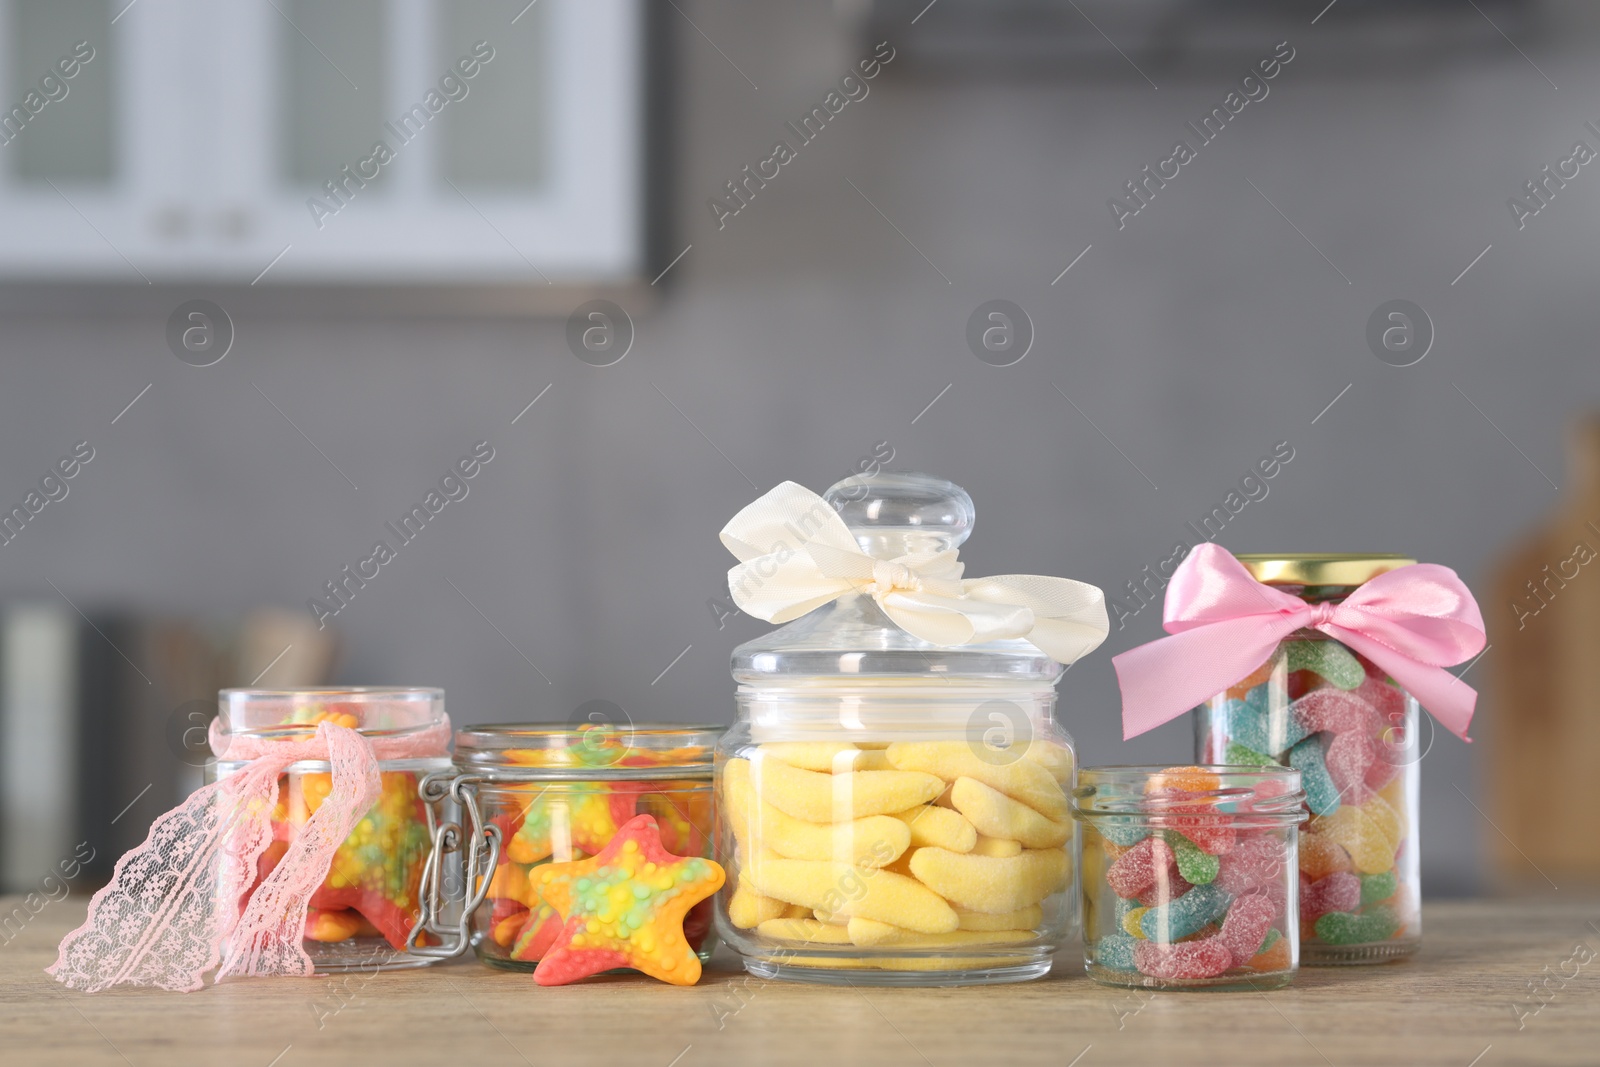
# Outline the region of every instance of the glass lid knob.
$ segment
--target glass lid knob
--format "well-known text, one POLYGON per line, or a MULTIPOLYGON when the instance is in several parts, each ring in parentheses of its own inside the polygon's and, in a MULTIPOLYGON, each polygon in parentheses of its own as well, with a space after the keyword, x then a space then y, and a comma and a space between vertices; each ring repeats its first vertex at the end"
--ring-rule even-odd
POLYGON ((892 559, 912 552, 936 552, 957 548, 970 536, 976 512, 971 497, 959 486, 950 481, 921 473, 883 471, 874 475, 855 475, 836 482, 823 496, 851 530, 862 550, 877 558, 892 559))

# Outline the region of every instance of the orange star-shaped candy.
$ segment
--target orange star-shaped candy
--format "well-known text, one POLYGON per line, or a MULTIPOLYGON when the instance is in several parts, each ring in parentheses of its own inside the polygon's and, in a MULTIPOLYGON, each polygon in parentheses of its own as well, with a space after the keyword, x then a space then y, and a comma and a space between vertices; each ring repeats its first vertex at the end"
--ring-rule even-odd
POLYGON ((534 870, 541 897, 566 918, 560 935, 535 972, 535 982, 546 986, 566 984, 617 967, 631 968, 670 984, 691 985, 698 981, 702 965, 684 937, 683 922, 691 907, 717 892, 725 882, 725 871, 713 861, 675 856, 662 846, 656 821, 648 814, 628 820, 599 854, 583 860, 549 864, 534 870))

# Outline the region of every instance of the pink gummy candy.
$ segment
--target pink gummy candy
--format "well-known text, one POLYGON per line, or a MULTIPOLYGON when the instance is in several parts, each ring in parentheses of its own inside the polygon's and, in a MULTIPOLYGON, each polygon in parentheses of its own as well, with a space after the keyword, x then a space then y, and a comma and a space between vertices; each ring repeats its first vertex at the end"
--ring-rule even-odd
POLYGON ((1145 975, 1161 979, 1198 979, 1214 977, 1221 974, 1234 965, 1233 954, 1222 940, 1221 934, 1198 941, 1165 944, 1151 941, 1139 941, 1135 948, 1134 956, 1136 968, 1145 975))
POLYGON ((1138 903, 1145 907, 1160 907, 1186 894, 1194 886, 1179 873, 1175 862, 1164 870, 1158 871, 1152 884, 1136 896, 1138 903))
POLYGON ((1329 912, 1355 912, 1361 905, 1361 882, 1357 875, 1348 871, 1339 871, 1330 874, 1320 880, 1300 886, 1300 913, 1303 921, 1312 921, 1329 912))
POLYGON ((1228 948, 1235 966, 1244 966, 1259 950, 1273 921, 1279 913, 1279 906, 1265 894, 1253 893, 1236 899, 1224 919, 1218 938, 1228 948))
POLYGON ((1290 713, 1307 732, 1332 732, 1338 734, 1359 730, 1375 737, 1383 725, 1378 711, 1362 696, 1335 688, 1325 688, 1308 693, 1290 704, 1290 713))
POLYGON ((1106 882, 1120 897, 1129 898, 1139 895, 1156 883, 1159 873, 1175 866, 1175 857, 1171 849, 1162 838, 1148 836, 1123 853, 1106 872, 1106 882))
POLYGON ((1227 854, 1219 859, 1219 871, 1214 883, 1233 896, 1237 897, 1274 883, 1283 884, 1286 865, 1284 843, 1272 834, 1245 837, 1227 854))
POLYGON ((1371 799, 1372 792, 1365 779, 1375 763, 1381 762, 1378 744, 1373 735, 1361 730, 1338 733, 1328 745, 1325 752, 1325 766, 1342 803, 1359 806, 1371 799))
MULTIPOLYGON (((1219 809, 1213 805, 1205 803, 1186 804, 1182 803, 1167 803, 1153 809, 1165 814, 1162 825, 1179 831, 1202 850, 1212 855, 1222 855, 1232 847, 1236 839, 1236 828, 1226 820, 1218 817, 1219 809), (1200 818, 1185 818, 1191 815, 1204 816, 1200 818)), ((1198 794, 1175 788, 1162 788, 1147 793, 1147 798, 1158 798, 1168 801, 1182 801, 1198 794)))

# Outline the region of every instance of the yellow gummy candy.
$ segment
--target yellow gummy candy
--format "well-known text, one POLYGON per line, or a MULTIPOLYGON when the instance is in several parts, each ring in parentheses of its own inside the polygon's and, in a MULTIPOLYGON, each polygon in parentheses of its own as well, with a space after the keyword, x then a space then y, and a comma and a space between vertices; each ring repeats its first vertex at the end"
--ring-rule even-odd
POLYGON ((933 774, 950 783, 961 777, 972 778, 1028 806, 1050 819, 1063 822, 1068 819, 1068 805, 1066 795, 1050 771, 1038 762, 1022 757, 992 763, 981 757, 967 741, 940 741, 936 742, 899 742, 891 744, 887 750, 889 762, 896 768, 933 774))
POLYGON ((814 860, 833 860, 863 867, 882 867, 896 859, 910 847, 913 832, 904 822, 887 815, 878 815, 830 825, 808 822, 794 817, 763 801, 758 801, 754 840, 757 847, 769 850, 787 858, 814 860))
POLYGON ((783 913, 779 918, 792 919, 810 919, 814 917, 813 910, 797 904, 785 904, 783 913))
POLYGON ((1142 928, 1141 921, 1144 914, 1148 911, 1148 907, 1141 906, 1130 909, 1123 917, 1121 924, 1124 931, 1135 938, 1141 940, 1145 940, 1146 936, 1142 928))
POLYGON ((894 814, 893 817, 903 822, 910 828, 910 847, 936 846, 963 853, 973 850, 978 838, 977 831, 964 815, 952 809, 935 805, 924 805, 894 814))
POLYGON ((1005 858, 1019 855, 1023 848, 1022 843, 1016 840, 1011 840, 980 835, 977 840, 975 845, 971 852, 976 855, 1005 858))
POLYGON ((728 919, 736 926, 742 929, 754 929, 763 922, 784 916, 790 905, 783 901, 761 895, 742 875, 728 903, 728 919))
POLYGON ((778 940, 831 944, 850 944, 846 927, 825 924, 812 919, 790 918, 774 918, 761 923, 756 932, 762 936, 778 940))
POLYGON ((762 745, 761 752, 795 767, 816 772, 831 773, 840 770, 847 771, 855 769, 854 760, 859 757, 860 751, 852 744, 844 742, 776 742, 762 745))
POLYGON ((865 869, 838 862, 784 859, 761 855, 752 861, 745 871, 753 885, 763 894, 835 916, 871 918, 927 933, 949 932, 958 928, 958 918, 950 905, 935 892, 914 879, 882 869, 865 869))
POLYGON ((1400 810, 1392 806, 1380 795, 1375 795, 1357 809, 1368 820, 1377 827, 1390 844, 1391 850, 1396 849, 1405 838, 1407 831, 1406 821, 1400 810))
POLYGON ((982 944, 1003 944, 1030 940, 1037 936, 1030 930, 1011 928, 999 928, 991 930, 977 930, 965 929, 939 934, 918 933, 898 926, 873 920, 851 919, 847 929, 851 942, 858 946, 890 945, 906 948, 928 948, 982 944))
POLYGON ((1066 885, 1070 873, 1068 857, 1062 849, 1026 850, 1016 857, 992 857, 956 854, 940 848, 921 848, 911 854, 910 866, 917 878, 936 893, 953 903, 968 909, 992 914, 1015 911, 1039 902, 1066 885))
POLYGON ((1054 822, 1028 806, 973 778, 961 776, 952 785, 952 801, 956 809, 968 819, 979 832, 989 837, 1014 840, 1029 848, 1043 849, 1062 846, 1071 836, 1071 824, 1054 822))
POLYGON ((793 817, 815 823, 838 822, 874 815, 887 815, 923 804, 935 798, 943 788, 943 782, 932 774, 901 770, 859 771, 831 775, 799 769, 763 754, 751 773, 757 793, 763 800, 793 817))
POLYGON ((1344 805, 1330 815, 1313 817, 1308 827, 1309 832, 1321 834, 1344 848, 1349 854, 1357 871, 1366 874, 1377 874, 1390 870, 1394 864, 1394 845, 1384 833, 1379 823, 1354 806, 1344 805))
POLYGON ((726 761, 723 767, 723 800, 722 811, 741 851, 748 850, 755 839, 754 814, 756 799, 750 780, 750 765, 749 760, 734 758, 726 761))
POLYGON ((1013 912, 991 914, 972 911, 960 907, 956 908, 960 930, 993 931, 1035 929, 1041 926, 1043 921, 1043 909, 1038 905, 1032 905, 1013 912))

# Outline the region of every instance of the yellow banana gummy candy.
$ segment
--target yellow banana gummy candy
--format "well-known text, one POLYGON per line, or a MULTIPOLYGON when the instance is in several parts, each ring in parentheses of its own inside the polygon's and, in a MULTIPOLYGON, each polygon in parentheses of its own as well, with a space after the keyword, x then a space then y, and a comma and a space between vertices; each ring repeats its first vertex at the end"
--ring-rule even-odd
POLYGON ((932 774, 904 770, 856 771, 832 775, 799 769, 763 753, 751 770, 751 778, 761 799, 793 817, 815 823, 834 822, 902 811, 933 800, 944 789, 944 783, 932 774))
POLYGON ((763 894, 836 916, 871 918, 928 934, 955 931, 960 924, 951 905, 918 880, 881 869, 865 869, 838 862, 784 859, 762 855, 752 859, 746 870, 752 884, 763 894))
POLYGON ((1070 824, 1053 822, 1028 806, 1017 801, 973 778, 962 777, 953 782, 952 799, 956 809, 968 819, 979 832, 989 837, 1014 840, 1029 848, 1052 848, 1064 844, 1071 836, 1070 824))
POLYGON ((936 846, 963 853, 973 850, 978 838, 977 829, 957 810, 933 805, 924 805, 894 814, 893 817, 903 822, 910 828, 910 847, 936 846))
POLYGON ((1045 767, 1037 762, 1020 756, 1007 762, 991 762, 981 757, 967 741, 938 741, 934 742, 895 742, 887 750, 888 761, 899 770, 931 773, 948 782, 961 777, 972 778, 1028 806, 1050 819, 1063 822, 1068 819, 1068 802, 1062 787, 1045 767))
POLYGON ((1027 849, 1016 857, 993 857, 959 854, 935 847, 917 849, 911 855, 910 866, 917 878, 941 897, 966 909, 993 914, 1016 911, 1039 902, 1065 885, 1069 875, 1069 860, 1062 849, 1037 850, 1027 849))

